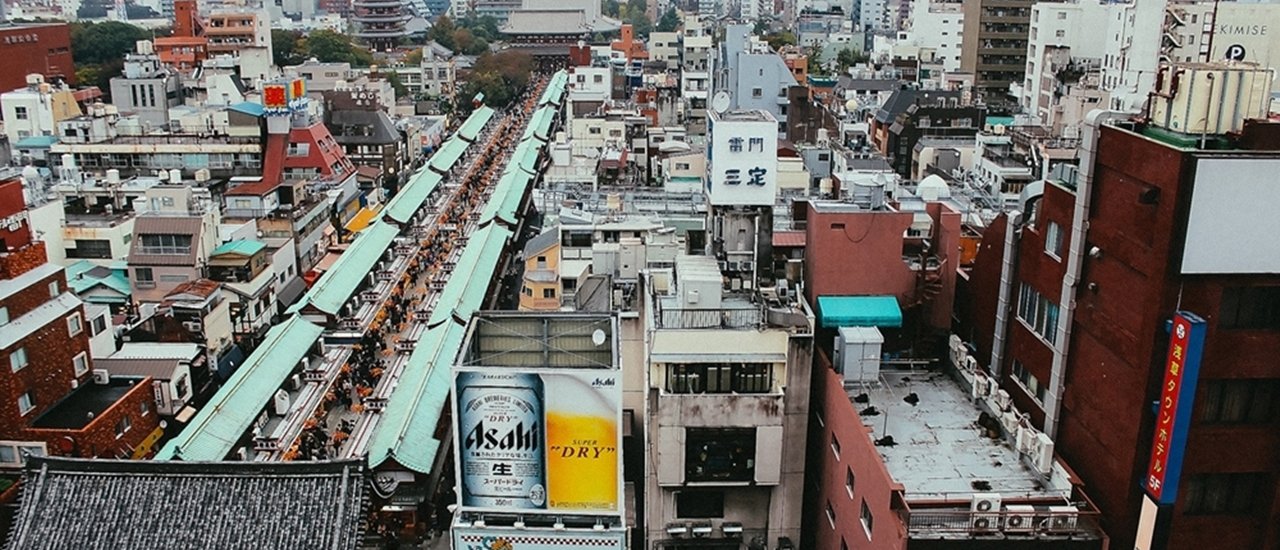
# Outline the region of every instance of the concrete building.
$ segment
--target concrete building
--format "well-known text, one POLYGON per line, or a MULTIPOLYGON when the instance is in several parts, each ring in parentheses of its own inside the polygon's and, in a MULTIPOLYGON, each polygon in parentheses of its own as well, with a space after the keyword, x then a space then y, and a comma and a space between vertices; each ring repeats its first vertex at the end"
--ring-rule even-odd
POLYGON ((723 113, 712 112, 709 118, 709 144, 705 194, 707 201, 708 254, 724 264, 722 270, 735 288, 755 289, 768 282, 772 271, 763 259, 770 258, 773 207, 778 198, 778 145, 776 120, 769 112, 762 110, 729 110, 723 113))
POLYGON ((130 283, 135 304, 160 302, 179 285, 206 277, 209 254, 218 246, 217 226, 221 217, 217 206, 200 199, 190 187, 172 185, 153 188, 148 194, 149 204, 138 213, 128 259, 130 283))
POLYGON ((1159 82, 1169 96, 1154 100, 1151 122, 1131 121, 1119 114, 1097 114, 1085 130, 1079 171, 1062 170, 1027 197, 1021 215, 1012 215, 988 230, 974 271, 972 331, 976 360, 986 362, 1020 409, 1057 442, 1059 452, 1070 459, 1104 513, 1113 545, 1178 549, 1205 547, 1264 548, 1277 545, 1277 468, 1269 457, 1276 446, 1274 394, 1280 374, 1266 358, 1280 351, 1272 305, 1276 280, 1265 212, 1272 199, 1266 183, 1277 164, 1277 125, 1252 118, 1266 116, 1270 74, 1250 67, 1194 64, 1170 66, 1159 82), (1202 120, 1179 120, 1186 107, 1204 105, 1210 80, 1242 82, 1242 93, 1216 91, 1202 120), (1202 334, 1203 342, 1184 346, 1186 332, 1202 334), (1155 403, 1180 403, 1176 411, 1151 407, 1155 403), (1141 511, 1146 507, 1159 513, 1154 519, 1141 511))
POLYGON ((45 81, 42 74, 34 73, 26 76, 26 87, 0 93, 0 108, 3 112, 4 132, 13 151, 17 152, 25 139, 57 135, 57 126, 60 121, 80 115, 81 111, 72 91, 61 84, 52 84, 45 81))
POLYGON ((875 114, 870 129, 870 144, 889 160, 896 172, 903 176, 911 175, 913 153, 917 142, 923 137, 964 137, 976 135, 985 122, 986 110, 983 105, 968 105, 961 103, 962 92, 914 90, 897 90, 875 114))
POLYGON ((787 92, 791 87, 799 85, 790 69, 779 54, 771 49, 768 44, 752 34, 750 25, 733 24, 725 27, 725 38, 720 47, 713 89, 717 94, 723 91, 729 95, 729 109, 760 110, 768 112, 778 123, 777 133, 784 135, 789 103, 787 92))
POLYGON ((707 110, 712 91, 712 76, 715 71, 716 59, 712 49, 713 45, 713 36, 702 34, 700 28, 686 28, 682 41, 682 51, 680 73, 680 93, 684 107, 683 112, 683 122, 690 132, 697 135, 705 135, 707 128, 707 110))
POLYGON ((70 46, 70 29, 67 23, 6 23, 0 25, 0 59, 6 59, 5 69, 0 76, 0 90, 14 90, 27 84, 27 74, 41 74, 47 82, 60 81, 75 84, 75 71, 70 46))
POLYGON ((744 543, 775 548, 797 548, 809 534, 801 530, 801 496, 804 481, 802 450, 807 426, 813 319, 803 299, 765 311, 741 295, 722 294, 722 276, 715 261, 707 257, 683 256, 676 258, 673 271, 651 274, 645 301, 645 339, 648 344, 646 436, 650 444, 646 459, 645 517, 647 549, 708 547, 739 548, 744 543))
POLYGON ((650 32, 649 40, 647 45, 651 60, 665 62, 669 70, 679 70, 682 49, 681 33, 674 31, 670 32, 650 32))
POLYGON ((899 33, 895 50, 899 50, 905 45, 917 49, 916 57, 920 59, 933 58, 945 71, 955 72, 960 70, 962 62, 964 23, 963 2, 956 0, 911 1, 912 10, 909 24, 909 28, 899 33))
POLYGON ((246 50, 255 49, 263 50, 268 61, 272 58, 272 46, 270 32, 270 18, 265 11, 224 11, 209 13, 203 20, 203 36, 208 39, 208 50, 211 56, 226 54, 237 56, 245 55, 246 50))
POLYGON ((980 99, 992 113, 1012 113, 1016 108, 1016 101, 1010 95, 1010 84, 1022 84, 1025 78, 1030 30, 1032 0, 964 0, 963 5, 964 32, 961 59, 961 70, 973 74, 975 99, 980 99))
POLYGON ((1020 90, 1020 108, 1035 124, 1054 125, 1049 120, 1055 117, 1058 100, 1067 88, 1079 82, 1084 73, 1100 68, 1107 49, 1107 41, 1097 39, 1094 30, 1106 28, 1114 12, 1125 10, 1124 5, 1092 2, 1038 3, 1032 7, 1025 81, 1015 89, 1020 90))
POLYGON ((155 54, 151 41, 138 41, 135 52, 125 56, 122 76, 110 79, 113 103, 121 114, 136 117, 145 128, 166 128, 170 121, 170 110, 182 104, 184 99, 181 78, 178 73, 162 64, 160 57, 155 54))

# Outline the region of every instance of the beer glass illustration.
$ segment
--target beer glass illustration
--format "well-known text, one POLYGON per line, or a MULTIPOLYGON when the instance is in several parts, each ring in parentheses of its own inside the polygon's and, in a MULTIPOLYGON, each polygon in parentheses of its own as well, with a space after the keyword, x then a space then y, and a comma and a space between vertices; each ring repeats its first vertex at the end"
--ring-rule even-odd
POLYGON ((545 394, 548 508, 560 510, 616 510, 618 506, 618 409, 619 391, 615 374, 544 374, 545 387, 552 390, 545 394))
POLYGON ((459 465, 462 482, 462 501, 468 506, 491 508, 513 508, 540 509, 546 506, 546 487, 544 457, 543 389, 540 377, 536 375, 481 372, 460 372, 457 377, 457 392, 460 433, 459 465))

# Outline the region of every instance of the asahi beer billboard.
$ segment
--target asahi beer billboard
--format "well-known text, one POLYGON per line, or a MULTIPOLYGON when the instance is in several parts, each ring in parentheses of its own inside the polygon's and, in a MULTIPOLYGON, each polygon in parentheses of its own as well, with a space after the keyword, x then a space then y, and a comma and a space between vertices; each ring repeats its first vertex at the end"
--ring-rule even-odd
POLYGON ((585 548, 593 550, 625 550, 625 532, 618 531, 602 533, 576 534, 496 528, 491 527, 481 528, 454 527, 452 531, 453 537, 453 549, 458 550, 562 550, 566 548, 585 548))
POLYGON ((568 369, 514 372, 506 367, 459 368, 455 371, 456 445, 460 507, 475 510, 538 510, 587 514, 615 514, 621 512, 621 380, 617 369, 568 369))

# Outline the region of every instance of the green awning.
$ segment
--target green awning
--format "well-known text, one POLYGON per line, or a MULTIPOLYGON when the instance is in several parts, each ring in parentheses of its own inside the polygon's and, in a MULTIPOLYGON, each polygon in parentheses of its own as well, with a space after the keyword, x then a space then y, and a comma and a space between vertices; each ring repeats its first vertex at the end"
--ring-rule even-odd
POLYGON ((461 137, 470 142, 475 140, 479 133, 493 116, 494 110, 487 106, 483 106, 473 111, 466 121, 462 124, 457 133, 461 137))
POLYGON ((383 216, 403 224, 407 224, 433 191, 438 187, 443 180, 443 176, 424 167, 414 174, 409 183, 392 198, 384 210, 383 216))
POLYGON ((368 463, 376 468, 389 459, 393 459, 402 466, 416 472, 426 474, 432 470, 442 442, 433 436, 447 404, 450 393, 452 364, 461 347, 466 327, 455 323, 447 323, 428 330, 418 341, 388 401, 368 447, 368 463))
POLYGON ((496 224, 489 224, 472 233, 462 254, 457 261, 448 282, 441 292, 428 322, 428 326, 433 327, 451 320, 455 315, 466 320, 476 310, 486 294, 507 239, 513 232, 496 224))
POLYGON ((536 138, 544 142, 550 140, 550 129, 555 120, 557 112, 553 107, 547 106, 539 109, 532 121, 531 119, 530 125, 534 127, 534 134, 536 138))
POLYGON ((332 267, 323 274, 300 301, 288 310, 289 315, 295 313, 309 305, 322 312, 335 316, 344 304, 353 296, 363 280, 374 268, 380 257, 391 245, 400 230, 396 227, 381 220, 361 232, 347 250, 342 253, 332 267))
POLYGON ((217 461, 225 459, 287 378, 323 332, 323 328, 308 322, 298 316, 292 316, 283 323, 275 326, 269 330, 264 340, 208 402, 196 414, 189 425, 159 451, 156 460, 217 461))
POLYGON ((444 143, 441 147, 430 159, 429 166, 433 169, 443 174, 452 168, 455 163, 461 158, 466 151, 469 143, 461 139, 456 135, 444 143))
POLYGON ((901 327, 903 322, 902 312, 895 296, 819 296, 817 300, 820 326, 828 328, 859 326, 878 327, 901 327))
POLYGON ((255 240, 239 239, 222 244, 209 254, 215 256, 232 253, 245 256, 252 256, 266 247, 265 243, 255 240))

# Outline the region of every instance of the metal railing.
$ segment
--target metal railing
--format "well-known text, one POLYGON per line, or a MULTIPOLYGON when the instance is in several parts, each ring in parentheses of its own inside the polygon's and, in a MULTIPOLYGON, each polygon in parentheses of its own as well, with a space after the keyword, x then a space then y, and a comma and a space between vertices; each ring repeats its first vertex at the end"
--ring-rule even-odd
POLYGON ((764 317, 761 311, 756 309, 663 309, 658 317, 659 328, 670 329, 695 329, 699 328, 714 329, 745 329, 759 327, 764 321, 764 317))
POLYGON ((1006 535, 1045 536, 1102 537, 1103 533, 1100 525, 1101 513, 1094 511, 1060 512, 1047 510, 1045 506, 1039 506, 1035 512, 1016 512, 1003 509, 989 512, 975 512, 965 509, 954 510, 932 509, 899 511, 910 533, 987 535, 1000 532, 1006 535))

